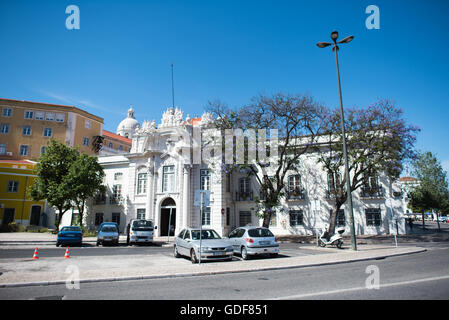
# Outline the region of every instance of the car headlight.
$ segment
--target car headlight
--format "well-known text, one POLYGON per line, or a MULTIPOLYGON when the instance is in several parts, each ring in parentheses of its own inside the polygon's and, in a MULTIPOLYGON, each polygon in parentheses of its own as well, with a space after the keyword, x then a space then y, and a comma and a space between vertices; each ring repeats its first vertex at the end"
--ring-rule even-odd
POLYGON ((209 247, 202 247, 201 250, 201 252, 209 251, 212 249, 209 247))

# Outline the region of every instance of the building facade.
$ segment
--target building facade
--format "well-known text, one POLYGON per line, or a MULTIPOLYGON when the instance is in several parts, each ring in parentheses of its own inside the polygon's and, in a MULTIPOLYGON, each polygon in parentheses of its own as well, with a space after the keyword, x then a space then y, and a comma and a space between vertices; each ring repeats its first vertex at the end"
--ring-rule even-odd
MULTIPOLYGON (((204 134, 211 125, 213 120, 207 112, 200 118, 184 118, 181 110, 170 108, 164 113, 160 125, 147 121, 127 133, 132 139, 132 148, 129 154, 100 156, 99 160, 105 171, 106 194, 100 195, 88 205, 86 221, 87 226, 93 228, 104 221, 114 221, 119 223, 122 233, 130 219, 140 218, 151 219, 157 227, 156 236, 176 235, 182 228, 203 226, 212 228, 222 235, 226 235, 236 227, 246 225, 261 225, 262 221, 256 213, 256 199, 261 197, 260 186, 255 178, 248 177, 246 172, 235 169, 229 172, 209 163, 194 164, 190 161, 186 161, 185 155, 193 152, 192 138, 196 131, 204 134), (199 191, 206 191, 209 195, 200 217, 199 191)), ((297 234, 306 235, 316 234, 328 225, 333 202, 331 188, 334 177, 329 177, 317 163, 317 156, 309 152, 302 157, 300 166, 294 169, 287 177, 286 196, 272 218, 270 228, 277 235, 297 234)), ((361 189, 353 192, 355 226, 357 234, 374 234, 405 233, 402 199, 396 182, 391 182, 384 176, 381 175, 367 179, 368 185, 361 189)), ((344 226, 349 233, 347 222, 347 209, 343 206, 337 221, 339 226, 344 226)))
POLYGON ((78 147, 81 152, 92 155, 99 153, 94 147, 96 140, 103 135, 103 119, 78 108, 73 106, 57 105, 52 104, 4 99, 0 99, 0 159, 38 159, 45 150, 47 144, 50 139, 55 139, 72 147, 78 147))
POLYGON ((0 224, 4 226, 11 222, 19 223, 25 226, 33 225, 38 226, 43 226, 52 225, 51 217, 48 213, 49 209, 46 205, 46 201, 35 201, 30 198, 27 193, 27 189, 32 186, 36 177, 35 172, 36 162, 25 160, 0 160, 0 224))
POLYGON ((117 154, 128 153, 131 151, 132 141, 131 139, 114 133, 103 129, 103 138, 102 147, 98 155, 112 155, 117 154))

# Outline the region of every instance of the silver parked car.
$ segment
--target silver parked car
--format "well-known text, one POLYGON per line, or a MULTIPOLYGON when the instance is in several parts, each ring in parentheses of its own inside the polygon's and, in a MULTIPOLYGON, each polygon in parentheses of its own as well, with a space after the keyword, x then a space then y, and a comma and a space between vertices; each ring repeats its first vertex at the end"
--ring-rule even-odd
MULTIPOLYGON (((219 260, 221 259, 232 260, 233 254, 232 247, 226 239, 222 239, 214 229, 203 229, 201 233, 201 260, 219 260)), ((192 228, 185 228, 174 239, 174 256, 177 258, 184 256, 190 257, 192 263, 198 262, 200 247, 200 229, 192 228)))
POLYGON ((119 243, 119 231, 116 224, 114 223, 103 223, 98 230, 97 238, 97 242, 96 244, 97 246, 101 244, 103 245, 107 243, 117 246, 119 243))
POLYGON ((247 226, 243 227, 240 227, 232 231, 228 236, 229 242, 232 244, 234 253, 237 253, 241 255, 242 259, 247 260, 250 256, 264 254, 268 254, 273 257, 277 256, 279 252, 279 243, 277 243, 273 234, 268 228, 251 226, 247 226))

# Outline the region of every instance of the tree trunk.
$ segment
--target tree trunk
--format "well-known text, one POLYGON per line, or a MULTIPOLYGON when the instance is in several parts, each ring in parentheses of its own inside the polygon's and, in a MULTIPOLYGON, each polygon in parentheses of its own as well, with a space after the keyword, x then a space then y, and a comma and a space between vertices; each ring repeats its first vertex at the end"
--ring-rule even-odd
POLYGON ((440 228, 439 215, 438 210, 436 210, 436 215, 438 228, 438 232, 442 231, 441 230, 440 228))
POLYGON ((339 210, 341 206, 342 205, 335 202, 332 210, 330 216, 329 226, 328 231, 330 238, 333 234, 334 236, 335 230, 338 210, 339 210))
POLYGON ((58 208, 59 214, 58 213, 58 218, 56 220, 58 221, 55 221, 55 226, 58 232, 59 230, 61 221, 63 216, 65 212, 62 208, 58 208))
POLYGON ((422 218, 422 228, 424 231, 425 227, 425 213, 423 209, 422 218))
POLYGON ((263 224, 262 226, 266 228, 269 228, 272 213, 267 211, 265 211, 264 214, 263 224))

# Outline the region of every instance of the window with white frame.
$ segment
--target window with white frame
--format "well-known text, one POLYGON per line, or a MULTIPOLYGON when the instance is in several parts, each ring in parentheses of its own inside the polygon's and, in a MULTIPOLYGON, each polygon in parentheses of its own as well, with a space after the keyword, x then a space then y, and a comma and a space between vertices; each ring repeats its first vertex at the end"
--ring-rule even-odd
POLYGON ((211 183, 211 179, 210 172, 209 170, 200 170, 200 190, 210 190, 211 183))
POLYGON ((121 180, 121 179, 123 175, 123 173, 121 172, 118 172, 114 173, 114 180, 121 180))
POLYGON ((85 137, 83 139, 83 145, 85 146, 89 146, 89 138, 85 137))
POLYGON ((27 145, 20 145, 20 147, 19 152, 20 156, 27 156, 29 152, 29 146, 27 145))
POLYGON ((242 226, 251 225, 252 221, 251 212, 249 211, 240 211, 239 214, 239 226, 242 226))
POLYGON ((34 111, 26 110, 24 112, 24 119, 33 119, 34 117, 34 111))
POLYGON ((381 224, 381 212, 380 208, 367 208, 366 210, 365 208, 366 222, 367 226, 380 226, 381 224))
POLYGON ((145 209, 137 209, 137 219, 145 219, 145 209))
POLYGON ((90 129, 91 128, 91 124, 90 120, 86 119, 85 120, 85 128, 90 129))
POLYGON ((328 191, 330 194, 334 194, 337 192, 337 188, 339 187, 341 179, 341 177, 339 173, 335 173, 330 171, 329 173, 328 171, 328 191))
POLYGON ((206 207, 203 209, 202 220, 202 225, 210 225, 211 223, 211 209, 210 207, 206 207))
POLYGON ((3 108, 2 111, 2 116, 7 117, 11 117, 12 115, 12 109, 10 108, 3 108))
POLYGON ((61 113, 57 113, 56 116, 56 122, 64 122, 65 118, 65 115, 61 113))
POLYGON ((45 118, 45 120, 49 121, 53 121, 54 119, 55 114, 50 112, 47 112, 45 118))
POLYGON ((145 194, 147 191, 147 173, 140 173, 138 174, 137 185, 137 194, 145 194))
POLYGON ((300 192, 301 190, 301 178, 299 174, 295 174, 297 175, 290 175, 288 178, 288 188, 289 192, 293 192, 295 191, 300 192))
POLYGON ((290 210, 289 213, 290 222, 290 226, 299 226, 303 224, 303 211, 301 210, 290 210))
POLYGON ((8 124, 1 124, 1 127, 0 132, 3 134, 8 134, 9 132, 10 125, 8 124))
POLYGON ((0 155, 5 155, 6 153, 6 144, 0 144, 0 155))
POLYGON ((27 126, 29 125, 25 126, 24 125, 22 132, 22 134, 26 136, 30 136, 31 134, 31 126, 27 126))
POLYGON ((172 166, 164 166, 163 169, 162 189, 163 192, 171 192, 175 190, 175 169, 174 165, 170 165, 172 166))
POLYGON ((52 128, 44 128, 44 137, 51 137, 52 135, 52 128))
POLYGON ((45 154, 46 148, 46 146, 42 146, 41 149, 41 155, 45 154))
POLYGON ((251 189, 250 188, 250 178, 240 178, 239 181, 239 189, 240 193, 249 193, 251 189))
POLYGON ((122 186, 121 184, 115 184, 117 185, 113 185, 112 192, 113 193, 112 196, 113 198, 111 200, 112 203, 117 203, 119 202, 121 198, 121 194, 122 186))
POLYGON ((35 120, 44 120, 44 117, 45 113, 41 111, 36 111, 35 120))
POLYGON ((7 191, 8 192, 14 193, 18 192, 18 186, 19 182, 14 180, 10 180, 9 182, 8 180, 7 191))

